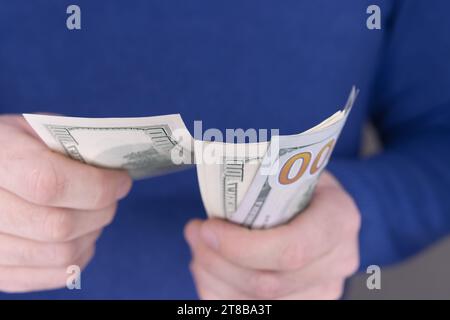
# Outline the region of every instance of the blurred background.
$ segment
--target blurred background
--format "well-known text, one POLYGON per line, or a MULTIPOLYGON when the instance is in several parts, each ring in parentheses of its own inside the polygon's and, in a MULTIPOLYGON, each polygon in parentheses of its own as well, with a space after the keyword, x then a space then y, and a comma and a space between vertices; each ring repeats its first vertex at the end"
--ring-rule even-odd
MULTIPOLYGON (((369 290, 366 285, 366 281, 370 274, 362 273, 356 275, 350 280, 346 299, 450 299, 450 237, 447 237, 415 256, 399 264, 388 267, 381 267, 381 290, 369 290)), ((364 130, 361 149, 361 153, 366 156, 376 153, 383 147, 372 124, 368 124, 364 130)))
POLYGON ((450 267, 450 237, 449 237, 414 257, 398 265, 381 268, 381 290, 367 290, 366 281, 369 275, 364 273, 356 275, 351 279, 346 299, 450 299, 450 267))

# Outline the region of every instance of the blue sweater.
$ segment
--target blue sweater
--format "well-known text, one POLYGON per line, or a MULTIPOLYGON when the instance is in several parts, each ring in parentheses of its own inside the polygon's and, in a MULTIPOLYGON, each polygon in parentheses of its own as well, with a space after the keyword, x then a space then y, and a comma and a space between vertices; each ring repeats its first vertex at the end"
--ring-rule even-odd
MULTIPOLYGON (((49 0, 45 1, 2 1, 0 9, 0 113, 15 113, 46 111, 85 117, 140 116, 180 113, 192 131, 194 120, 203 120, 203 128, 280 128, 282 134, 298 133, 319 122, 342 106, 352 85, 356 84, 361 90, 360 95, 335 150, 329 167, 355 199, 360 210, 363 222, 360 238, 362 265, 392 263, 415 253, 448 233, 450 226, 450 6, 449 0, 421 1, 417 0, 275 1, 262 0, 130 1, 71 1, 82 8, 82 30, 69 31, 66 27, 68 1, 49 0), (370 119, 379 130, 384 146, 383 152, 368 159, 360 159, 359 154, 362 127, 370 119), (369 30, 366 26, 367 8, 371 3, 381 6, 382 30, 369 30)), ((190 252, 182 237, 183 225, 193 217, 206 218, 199 193, 195 169, 174 174, 136 182, 130 195, 121 202, 116 219, 99 240, 95 258, 82 274, 82 290, 60 290, 22 295, 0 295, 4 298, 196 298, 195 289, 188 270, 190 252)))

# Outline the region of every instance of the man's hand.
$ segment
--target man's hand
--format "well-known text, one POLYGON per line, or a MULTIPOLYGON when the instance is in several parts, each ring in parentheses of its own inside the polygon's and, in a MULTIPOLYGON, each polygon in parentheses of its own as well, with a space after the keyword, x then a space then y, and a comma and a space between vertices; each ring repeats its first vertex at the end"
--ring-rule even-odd
POLYGON ((95 243, 103 228, 111 222, 116 211, 117 201, 127 194, 131 186, 131 180, 125 172, 95 168, 72 160, 62 155, 50 151, 39 139, 21 116, 0 116, 0 291, 17 292, 51 289, 65 286, 68 275, 65 271, 69 265, 77 265, 83 268, 94 254, 95 243))
POLYGON ((352 199, 329 173, 323 173, 310 206, 288 224, 267 230, 251 230, 217 219, 203 221, 195 220, 186 225, 185 236, 191 248, 193 259, 191 269, 200 297, 204 299, 338 299, 342 294, 345 279, 356 271, 359 264, 358 245, 358 236, 360 225, 359 212, 352 199))

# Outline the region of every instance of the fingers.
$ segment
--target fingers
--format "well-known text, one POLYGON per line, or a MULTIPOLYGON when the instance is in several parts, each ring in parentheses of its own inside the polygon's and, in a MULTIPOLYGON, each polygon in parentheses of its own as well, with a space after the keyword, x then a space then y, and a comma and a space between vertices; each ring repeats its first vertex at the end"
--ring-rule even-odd
POLYGON ((325 174, 321 180, 325 181, 317 191, 308 208, 296 217, 289 224, 266 230, 250 230, 234 224, 218 219, 210 219, 204 222, 197 221, 191 222, 199 225, 202 238, 209 247, 231 262, 242 267, 263 270, 295 270, 322 256, 330 251, 339 243, 350 237, 357 237, 360 225, 360 216, 357 208, 350 196, 341 190, 336 180, 330 175, 325 174))
POLYGON ((322 222, 320 218, 312 214, 304 213, 289 224, 266 230, 250 230, 231 223, 216 219, 211 219, 204 222, 196 221, 192 222, 200 225, 200 231, 202 238, 209 247, 231 262, 246 268, 265 270, 292 270, 300 267, 331 250, 334 244, 334 234, 333 229, 324 228, 324 224, 329 222, 322 222))
POLYGON ((251 270, 240 267, 224 259, 215 252, 205 245, 200 236, 199 230, 191 230, 193 227, 199 229, 199 225, 193 224, 186 230, 186 238, 192 251, 193 259, 190 270, 193 274, 201 299, 225 299, 225 297, 236 299, 238 295, 242 299, 249 299, 251 295, 256 296, 253 291, 254 287, 248 284, 253 281, 253 277, 256 273, 251 270))
MULTIPOLYGON (((285 295, 281 294, 274 294, 271 280, 269 286, 263 283, 257 286, 263 291, 258 291, 248 292, 248 289, 243 292, 242 287, 238 287, 212 273, 207 270, 200 264, 193 263, 190 268, 193 275, 194 281, 199 295, 201 299, 212 300, 226 299, 239 300, 294 300, 306 300, 327 299, 325 300, 339 299, 342 295, 344 287, 344 282, 343 278, 337 277, 314 282, 309 285, 297 289, 285 295)), ((249 282, 247 278, 242 284, 246 284, 249 282)))
MULTIPOLYGON (((67 267, 46 268, 8 267, 0 266, 0 291, 14 293, 47 290, 65 287, 68 278, 67 267)), ((79 266, 82 270, 86 266, 93 256, 95 251, 95 247, 91 247, 81 255, 73 264, 79 266)))
POLYGON ((52 208, 35 205, 25 201, 13 194, 0 189, 0 233, 11 235, 33 240, 48 242, 66 242, 100 229, 106 226, 112 221, 116 211, 116 204, 114 203, 108 207, 98 210, 86 211, 61 208, 52 208))
POLYGON ((187 230, 186 235, 187 240, 193 252, 192 271, 200 273, 204 272, 209 274, 209 277, 214 277, 216 281, 223 282, 237 294, 259 299, 277 299, 287 297, 294 295, 298 292, 309 292, 320 283, 326 283, 335 281, 346 277, 355 271, 359 262, 353 258, 357 255, 357 247, 349 250, 347 245, 340 246, 331 252, 318 259, 298 270, 282 272, 272 271, 265 271, 248 269, 235 265, 224 259, 215 252, 207 247, 201 239, 199 230, 191 230, 199 227, 194 224, 187 230))
POLYGON ((47 243, 34 241, 2 234, 0 234, 0 266, 21 267, 66 267, 75 263, 82 255, 85 252, 94 245, 101 232, 102 231, 96 231, 71 241, 59 243, 47 243))
POLYGON ((116 170, 102 169, 87 165, 51 151, 40 141, 23 130, 12 130, 2 135, 3 128, 0 132, 0 142, 3 150, 0 154, 0 187, 10 191, 30 202, 41 205, 82 209, 100 209, 113 203, 127 194, 131 186, 131 180, 126 172, 116 170))
POLYGON ((285 225, 267 230, 249 230, 222 220, 212 219, 204 222, 199 220, 192 221, 186 226, 185 235, 192 251, 192 271, 199 291, 202 297, 228 298, 245 297, 260 299, 335 299, 341 296, 345 279, 356 271, 359 263, 358 236, 360 224, 360 215, 353 201, 332 176, 324 175, 311 203, 305 211, 285 225))
POLYGON ((21 117, 3 116, 0 120, 0 144, 2 148, 0 155, 0 291, 17 292, 51 289, 66 286, 67 267, 71 265, 85 266, 94 254, 96 241, 102 229, 112 221, 117 207, 117 201, 127 194, 131 186, 131 180, 127 173, 120 171, 95 168, 50 151, 34 133, 21 117))
MULTIPOLYGON (((273 254, 278 255, 279 249, 285 246, 285 235, 282 235, 278 228, 263 231, 257 230, 251 230, 217 219, 212 219, 204 222, 197 220, 192 221, 187 227, 187 233, 190 228, 198 228, 202 239, 210 248, 231 262, 246 268, 263 269, 278 269, 279 263, 273 254)), ((286 229, 283 226, 279 229, 286 229)))

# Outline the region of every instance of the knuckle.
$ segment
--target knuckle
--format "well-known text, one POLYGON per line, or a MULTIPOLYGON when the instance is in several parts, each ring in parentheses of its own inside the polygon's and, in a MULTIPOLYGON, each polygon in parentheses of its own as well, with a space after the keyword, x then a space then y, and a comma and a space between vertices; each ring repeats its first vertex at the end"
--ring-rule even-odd
POLYGON ((283 250, 280 253, 278 265, 281 270, 292 270, 297 269, 303 266, 304 262, 304 257, 302 253, 302 251, 298 244, 294 243, 294 244, 289 245, 283 250))
POLYGON ((253 275, 250 282, 250 286, 252 289, 254 295, 259 298, 264 299, 272 299, 278 297, 281 291, 281 283, 279 279, 276 275, 265 272, 258 272, 253 275))
POLYGON ((55 202, 59 195, 63 192, 64 186, 55 168, 50 161, 45 161, 47 162, 42 162, 34 168, 33 168, 28 176, 27 186, 30 197, 34 202, 41 204, 51 204, 55 202))
POLYGON ((45 240, 52 242, 64 242, 70 240, 74 230, 74 222, 72 216, 70 212, 65 210, 60 210, 56 212, 52 211, 48 211, 44 220, 43 227, 43 236, 45 240))

